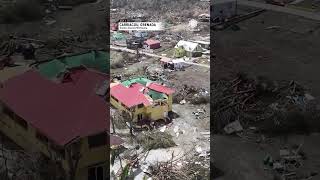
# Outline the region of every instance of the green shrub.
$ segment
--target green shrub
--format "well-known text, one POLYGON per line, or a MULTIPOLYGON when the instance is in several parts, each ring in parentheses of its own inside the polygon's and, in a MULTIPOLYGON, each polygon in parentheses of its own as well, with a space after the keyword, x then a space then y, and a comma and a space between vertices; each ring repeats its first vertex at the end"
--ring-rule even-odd
POLYGON ((174 138, 169 133, 165 132, 144 132, 146 133, 142 133, 138 134, 137 138, 137 142, 143 146, 145 150, 150 150, 154 149, 167 148, 172 147, 176 145, 172 138, 174 138))

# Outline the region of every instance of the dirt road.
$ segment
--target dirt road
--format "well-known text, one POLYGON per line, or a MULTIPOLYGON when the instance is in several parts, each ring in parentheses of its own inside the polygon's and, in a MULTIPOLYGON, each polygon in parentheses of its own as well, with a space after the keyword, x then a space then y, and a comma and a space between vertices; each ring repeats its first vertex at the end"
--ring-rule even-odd
MULTIPOLYGON (((127 52, 131 53, 136 54, 136 50, 129 49, 125 47, 121 47, 112 45, 110 45, 110 49, 113 50, 118 50, 127 52)), ((147 56, 159 58, 164 58, 164 56, 162 56, 150 53, 144 52, 139 51, 140 54, 143 54, 147 56)), ((210 66, 208 65, 195 63, 189 62, 184 62, 187 64, 198 66, 204 67, 206 68, 210 68, 210 66)), ((166 56, 165 58, 167 58, 166 56)))
POLYGON ((274 11, 290 14, 303 17, 309 19, 320 21, 320 14, 316 13, 309 12, 301 10, 285 7, 274 5, 259 2, 243 0, 237 0, 238 4, 241 5, 249 6, 274 11))

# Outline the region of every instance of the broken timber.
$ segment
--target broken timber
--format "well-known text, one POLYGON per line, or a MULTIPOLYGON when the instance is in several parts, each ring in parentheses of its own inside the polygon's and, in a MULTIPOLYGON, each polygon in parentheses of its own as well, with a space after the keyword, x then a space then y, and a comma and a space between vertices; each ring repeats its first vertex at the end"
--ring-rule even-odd
POLYGON ((223 22, 213 25, 213 28, 222 29, 224 29, 230 26, 231 25, 238 23, 245 20, 256 16, 267 10, 263 9, 262 10, 258 10, 251 12, 247 14, 242 15, 234 17, 235 18, 232 18, 225 22, 223 22))

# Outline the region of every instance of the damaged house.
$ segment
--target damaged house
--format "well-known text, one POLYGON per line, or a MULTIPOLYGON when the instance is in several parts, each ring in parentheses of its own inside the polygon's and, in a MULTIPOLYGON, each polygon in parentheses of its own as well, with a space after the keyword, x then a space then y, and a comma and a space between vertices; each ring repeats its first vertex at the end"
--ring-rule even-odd
POLYGON ((126 39, 126 44, 128 49, 131 49, 142 48, 144 44, 145 39, 143 38, 131 37, 133 38, 126 39))
POLYGON ((107 155, 106 151, 109 143, 113 146, 123 142, 116 137, 108 135, 109 125, 109 115, 108 111, 109 105, 105 100, 109 95, 109 76, 103 73, 108 65, 106 53, 90 51, 92 52, 59 58, 43 63, 37 65, 35 69, 28 69, 3 81, 0 91, 0 124, 0 131, 21 147, 28 152, 40 152, 48 158, 57 163, 64 170, 67 175, 73 174, 76 180, 87 180, 106 179, 107 155))
POLYGON ((167 120, 168 114, 172 112, 172 95, 175 91, 163 85, 154 82, 148 79, 140 77, 142 78, 133 79, 122 82, 117 82, 111 83, 110 96, 110 103, 114 108, 128 112, 131 115, 133 122, 142 127, 145 123, 152 122, 159 120, 167 120))
POLYGON ((179 58, 184 56, 191 57, 198 57, 202 55, 203 49, 198 43, 192 42, 181 40, 180 40, 175 47, 175 57, 179 58))
POLYGON ((66 79, 58 83, 48 79, 35 70, 30 70, 22 74, 9 79, 5 82, 0 90, 0 97, 2 113, 0 131, 27 151, 38 151, 61 166, 67 175, 74 174, 76 180, 106 179, 107 155, 106 150, 109 139, 107 133, 109 125, 107 109, 108 107, 104 97, 100 96, 96 92, 105 82, 109 77, 105 74, 87 69, 76 69, 78 70, 68 72, 70 76, 66 79))
POLYGON ((144 48, 147 49, 157 49, 161 47, 160 42, 159 40, 158 40, 149 39, 145 41, 144 44, 144 48))
POLYGON ((160 61, 164 69, 177 70, 182 70, 186 67, 188 66, 183 59, 173 59, 164 57, 160 59, 160 61))

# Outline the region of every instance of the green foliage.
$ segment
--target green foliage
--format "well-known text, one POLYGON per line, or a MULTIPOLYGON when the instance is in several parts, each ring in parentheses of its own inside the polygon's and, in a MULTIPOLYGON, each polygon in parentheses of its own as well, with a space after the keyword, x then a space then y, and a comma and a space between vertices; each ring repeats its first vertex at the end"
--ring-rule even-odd
POLYGON ((121 174, 120 179, 121 180, 126 180, 129 176, 129 171, 131 167, 130 163, 129 165, 128 163, 124 168, 121 174))
POLYGON ((160 132, 156 131, 158 132, 147 132, 139 134, 138 134, 137 138, 137 142, 143 146, 145 150, 149 150, 163 148, 167 148, 172 147, 176 145, 172 138, 174 138, 169 133, 165 132, 160 132))
POLYGON ((186 55, 186 51, 181 47, 177 47, 179 48, 175 48, 174 57, 176 58, 180 58, 186 55))

